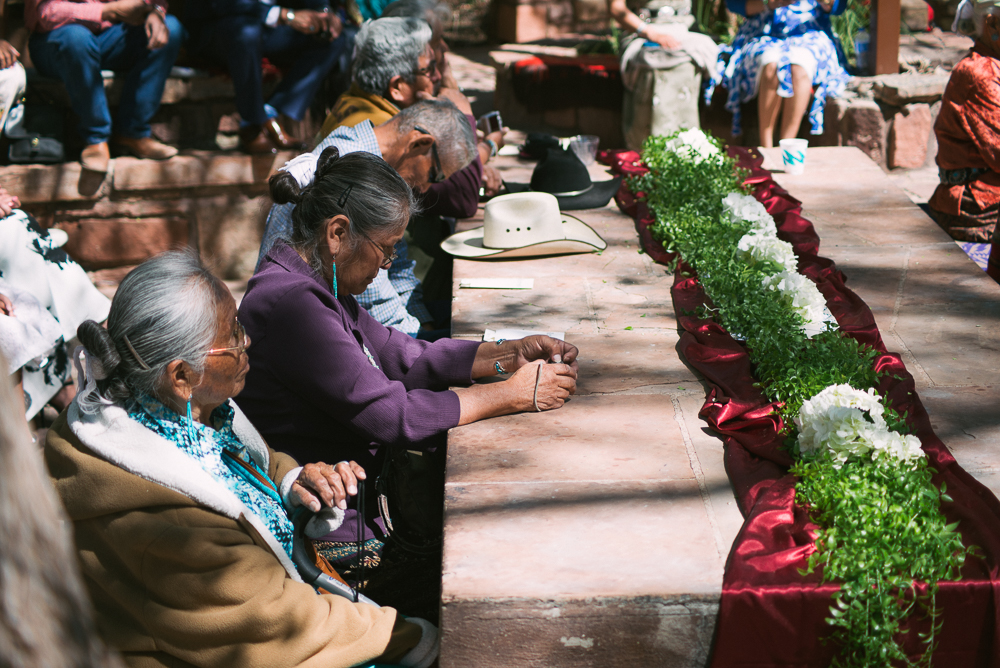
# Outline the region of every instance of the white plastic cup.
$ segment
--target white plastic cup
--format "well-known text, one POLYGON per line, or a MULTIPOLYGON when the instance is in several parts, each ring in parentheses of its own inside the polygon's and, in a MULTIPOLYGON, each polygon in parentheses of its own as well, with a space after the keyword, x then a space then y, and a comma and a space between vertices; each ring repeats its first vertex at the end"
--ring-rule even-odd
POLYGON ((570 139, 570 148, 579 158, 585 165, 590 165, 595 163, 599 142, 599 137, 591 135, 579 135, 570 139))
POLYGON ((782 153, 785 174, 802 174, 804 171, 806 152, 808 145, 808 140, 796 138, 794 139, 783 139, 778 142, 782 153))

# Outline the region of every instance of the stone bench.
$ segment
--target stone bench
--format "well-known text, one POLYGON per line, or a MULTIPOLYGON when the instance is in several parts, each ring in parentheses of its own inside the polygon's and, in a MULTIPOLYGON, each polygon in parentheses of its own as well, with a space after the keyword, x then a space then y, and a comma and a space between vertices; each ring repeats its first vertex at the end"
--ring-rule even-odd
MULTIPOLYGON (((516 327, 562 332, 581 349, 579 393, 559 411, 501 417, 455 429, 449 434, 442 603, 442 667, 546 667, 705 666, 710 652, 726 557, 742 522, 723 465, 722 445, 697 416, 704 400, 704 388, 674 350, 679 335, 670 297, 671 276, 638 251, 633 223, 612 205, 602 210, 572 212, 602 234, 609 247, 601 254, 493 262, 455 261, 453 335, 476 340, 485 328, 516 327), (458 289, 460 279, 477 277, 535 278, 531 291, 458 289)), ((1000 426, 993 418, 1000 400, 1000 289, 857 148, 811 148, 804 176, 775 175, 780 183, 805 202, 803 215, 814 222, 822 240, 820 253, 834 259, 872 309, 889 347, 902 353, 939 434, 969 471, 1000 492, 1000 426)), ((509 180, 526 181, 531 164, 504 157, 498 163, 509 180)), ((769 167, 781 157, 769 151, 769 167)))

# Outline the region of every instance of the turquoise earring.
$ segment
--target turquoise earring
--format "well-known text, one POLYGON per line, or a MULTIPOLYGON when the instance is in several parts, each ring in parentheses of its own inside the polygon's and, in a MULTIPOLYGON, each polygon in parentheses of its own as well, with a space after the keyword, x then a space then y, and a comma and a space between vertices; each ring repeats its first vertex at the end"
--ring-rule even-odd
POLYGON ((335 299, 339 298, 338 297, 338 292, 337 277, 335 256, 334 255, 332 265, 332 287, 335 299))
POLYGON ((192 444, 198 442, 197 436, 194 429, 194 423, 192 415, 191 404, 190 397, 187 402, 187 406, 188 434, 190 441, 191 439, 192 444))

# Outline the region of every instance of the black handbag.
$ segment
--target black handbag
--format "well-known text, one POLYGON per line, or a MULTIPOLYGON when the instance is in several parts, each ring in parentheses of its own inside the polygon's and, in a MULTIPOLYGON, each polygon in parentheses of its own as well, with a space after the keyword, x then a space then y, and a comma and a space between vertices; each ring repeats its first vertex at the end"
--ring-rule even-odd
POLYGON ((435 453, 410 450, 399 447, 388 448, 376 486, 378 497, 378 509, 390 539, 407 551, 417 554, 431 554, 440 548, 443 536, 444 470, 443 463, 435 453))
POLYGON ((22 103, 11 108, 4 129, 4 134, 9 140, 8 157, 10 162, 16 164, 38 163, 49 164, 65 162, 65 152, 61 137, 64 118, 61 111, 49 105, 31 105, 29 109, 22 103))
POLYGON ((64 162, 65 157, 63 144, 57 140, 49 137, 34 136, 34 137, 11 140, 8 151, 8 156, 11 163, 18 164, 34 163, 51 164, 64 162))

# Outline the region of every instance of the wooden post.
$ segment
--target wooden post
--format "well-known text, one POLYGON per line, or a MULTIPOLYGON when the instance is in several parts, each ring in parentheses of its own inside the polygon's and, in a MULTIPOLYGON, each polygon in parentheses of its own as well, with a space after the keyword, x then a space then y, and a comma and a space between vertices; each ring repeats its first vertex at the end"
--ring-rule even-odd
POLYGON ((870 69, 872 74, 896 74, 899 70, 898 61, 901 14, 900 0, 873 0, 872 4, 871 25, 870 37, 871 61, 870 69))

